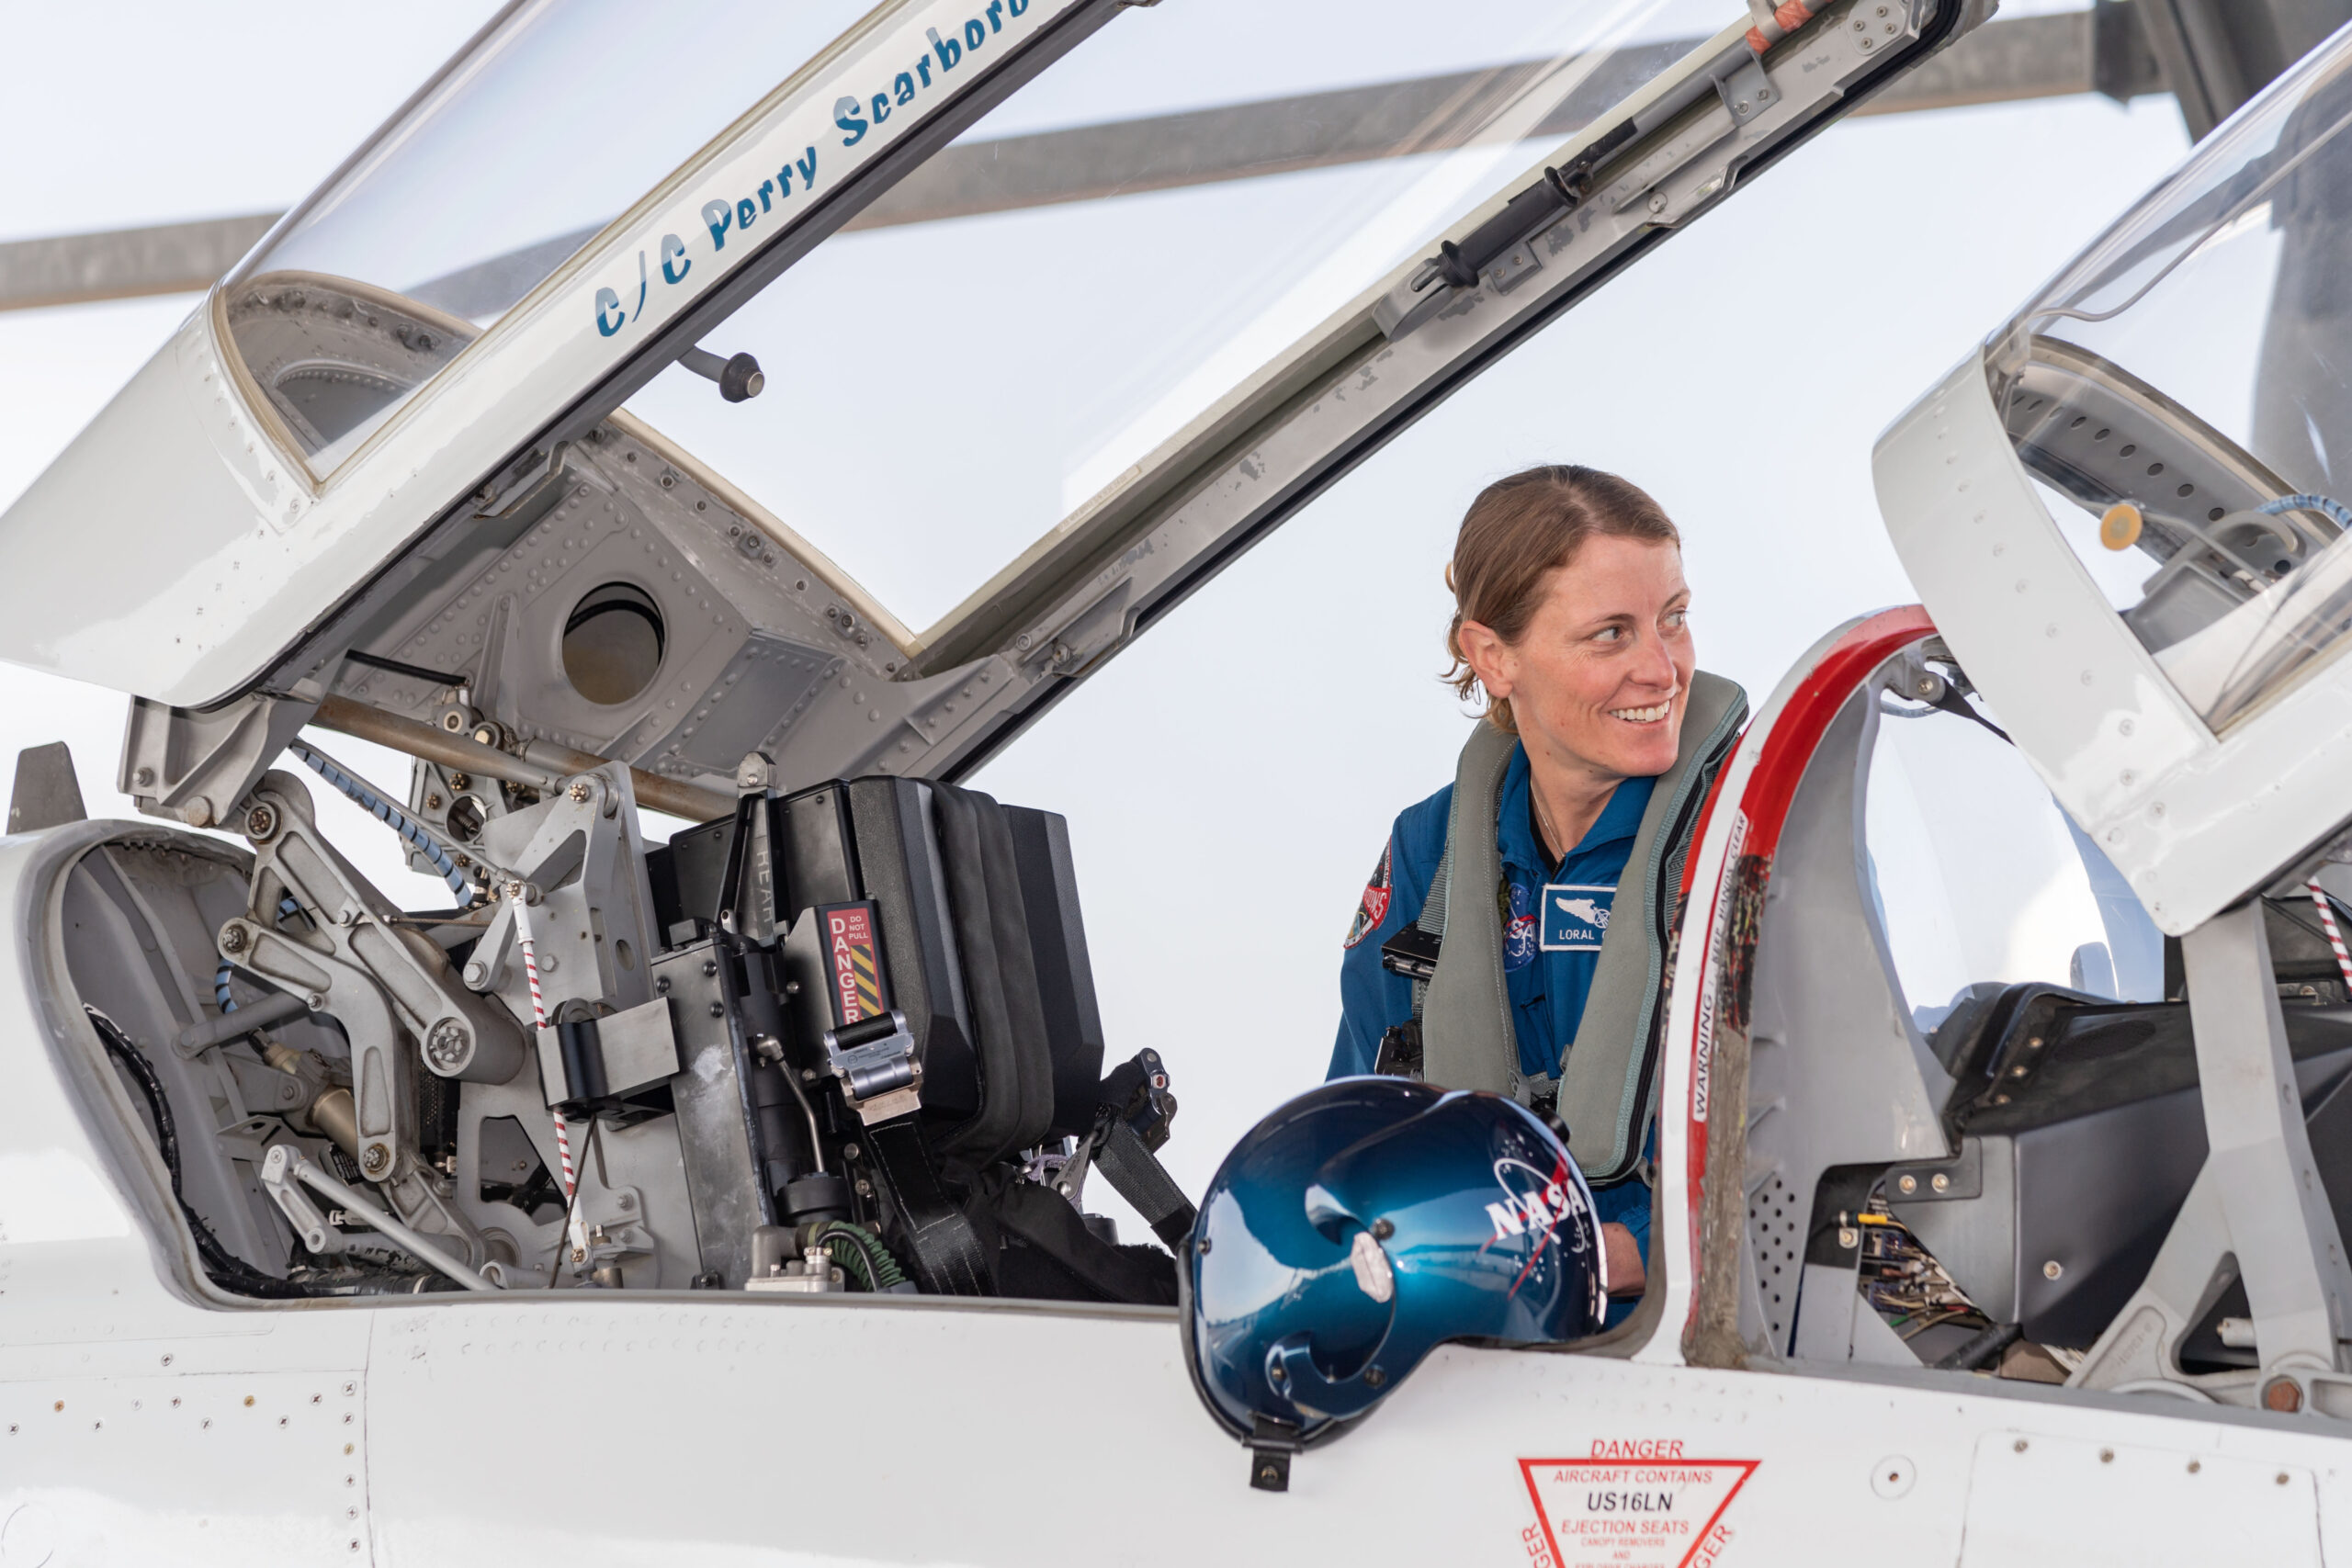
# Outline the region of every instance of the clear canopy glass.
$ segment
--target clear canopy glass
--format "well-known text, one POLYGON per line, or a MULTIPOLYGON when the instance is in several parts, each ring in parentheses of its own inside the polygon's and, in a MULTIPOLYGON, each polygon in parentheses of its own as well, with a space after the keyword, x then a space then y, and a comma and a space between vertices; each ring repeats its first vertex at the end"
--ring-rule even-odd
POLYGON ((629 409, 700 457, 841 565, 910 627, 934 626, 1034 545, 1049 542, 1102 491, 1398 265, 1430 252, 1433 237, 1563 139, 1744 15, 1725 0, 1633 0, 1574 6, 1519 0, 1480 7, 1475 24, 1432 26, 1428 7, 1396 0, 1190 0, 1125 12, 737 312, 705 346, 757 355, 769 378, 756 401, 729 405, 678 367, 635 396, 629 409))
POLYGON ((225 302, 232 340, 317 472, 329 472, 414 389, 638 199, 865 14, 875 0, 679 0, 652 8, 615 0, 524 0, 506 11, 228 279, 225 302))
POLYGON ((2224 730, 2335 655, 2352 621, 2352 32, 2319 50, 2215 134, 2185 166, 2092 246, 1989 342, 1993 391, 2010 436, 2075 554, 2181 694, 2215 731, 2224 730))
MULTIPOLYGON (((856 578, 898 625, 938 623, 1030 549, 1046 547, 1149 455, 1326 325, 1573 131, 1600 120, 1658 74, 1745 20, 1738 0, 1500 0, 1470 25, 1438 27, 1409 0, 1190 0, 1124 11, 740 308, 703 345, 721 360, 749 351, 765 370, 754 400, 727 402, 681 363, 639 391, 628 409, 856 578)), ((492 26, 224 285, 220 305, 239 359, 318 474, 330 473, 514 303, 832 39, 904 0, 803 0, 790 6, 706 0, 650 12, 601 0, 524 0, 492 26)))
POLYGON ((1873 891, 1906 1006, 1925 1035, 1969 998, 2028 980, 2119 1000, 2163 999, 2163 939, 2123 879, 2092 840, 2076 829, 2021 754, 1985 727, 1952 713, 1881 694, 1882 719, 1869 764, 1865 835, 1873 891))

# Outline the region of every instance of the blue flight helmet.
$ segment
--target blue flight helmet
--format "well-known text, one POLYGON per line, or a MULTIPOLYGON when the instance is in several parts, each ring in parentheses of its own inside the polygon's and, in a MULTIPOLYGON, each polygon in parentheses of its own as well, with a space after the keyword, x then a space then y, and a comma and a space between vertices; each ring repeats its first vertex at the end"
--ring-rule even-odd
POLYGON ((1182 1269, 1186 1356, 1198 1391, 1219 1425, 1261 1451, 1282 1454, 1278 1474, 1253 1465, 1254 1483, 1276 1490, 1287 1479, 1287 1452, 1366 1414, 1440 1343, 1468 1338, 1510 1344, 1562 1343, 1597 1331, 1608 1304, 1600 1229, 1590 1192, 1561 1138, 1545 1121, 1510 1099, 1484 1092, 1451 1091, 1391 1076, 1337 1079, 1291 1100, 1261 1122, 1230 1153, 1207 1189, 1182 1269))

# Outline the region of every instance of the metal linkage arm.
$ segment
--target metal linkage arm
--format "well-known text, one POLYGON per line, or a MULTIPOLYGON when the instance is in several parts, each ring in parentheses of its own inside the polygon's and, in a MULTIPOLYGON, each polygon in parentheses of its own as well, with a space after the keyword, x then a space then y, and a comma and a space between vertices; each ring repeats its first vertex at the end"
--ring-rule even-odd
POLYGON ((320 1192, 418 1259, 471 1292, 492 1292, 499 1288, 336 1178, 325 1172, 287 1144, 271 1146, 261 1173, 265 1186, 296 1229, 306 1248, 316 1255, 343 1251, 348 1239, 333 1228, 300 1187, 305 1185, 320 1192))

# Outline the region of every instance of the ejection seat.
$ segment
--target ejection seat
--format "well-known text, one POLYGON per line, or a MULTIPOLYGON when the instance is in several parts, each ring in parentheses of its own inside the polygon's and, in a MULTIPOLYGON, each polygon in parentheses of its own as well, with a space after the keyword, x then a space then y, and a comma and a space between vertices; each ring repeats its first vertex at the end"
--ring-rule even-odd
MULTIPOLYGON (((802 1126, 842 1104, 828 1096, 803 1105, 788 1083, 758 1092, 769 1186, 785 1205, 810 1166, 849 1175, 878 1209, 882 1230, 927 1292, 1173 1303, 1173 1260, 1150 1246, 1120 1246, 1077 1207, 1090 1167, 1098 1168, 1171 1246, 1191 1228, 1192 1208, 1153 1159, 1176 1109, 1164 1066, 1148 1050, 1104 1077, 1104 1043, 1064 818, 944 783, 876 776, 751 799, 744 812, 683 831, 648 857, 658 919, 674 951, 712 934, 732 855, 744 868, 733 914, 748 935, 774 931, 781 972, 746 976, 751 992, 768 983, 789 1026, 786 1066, 808 1081, 854 1056, 868 1124, 814 1128, 817 1152, 837 1151, 841 1163, 813 1160, 802 1126), (864 910, 872 919, 839 954, 841 929, 864 910)), ((743 1204, 726 1190, 742 1167, 725 1102, 705 1116, 685 1090, 678 1110, 699 1229, 724 1232, 716 1212, 743 1204)), ((723 1044, 723 1025, 695 1048, 723 1044)), ((724 1276, 741 1259, 711 1258, 724 1276)))

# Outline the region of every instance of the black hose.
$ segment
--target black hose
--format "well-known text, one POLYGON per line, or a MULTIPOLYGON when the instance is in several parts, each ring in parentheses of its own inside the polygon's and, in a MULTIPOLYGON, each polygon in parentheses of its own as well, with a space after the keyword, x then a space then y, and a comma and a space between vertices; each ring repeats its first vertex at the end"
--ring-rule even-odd
POLYGON ((309 1294, 300 1284, 261 1272, 228 1250, 183 1196, 182 1171, 175 1126, 164 1087, 153 1066, 110 1018, 93 1007, 85 1009, 109 1054, 127 1069, 145 1100, 154 1126, 157 1146, 167 1170, 174 1197, 189 1225, 199 1255, 212 1281, 244 1294, 280 1299, 300 1297, 309 1294))
POLYGON ((1996 1324, 1979 1332, 1933 1364, 1937 1370, 1975 1371, 1996 1359, 2011 1344, 2021 1337, 2021 1325, 2017 1324, 1996 1324))

